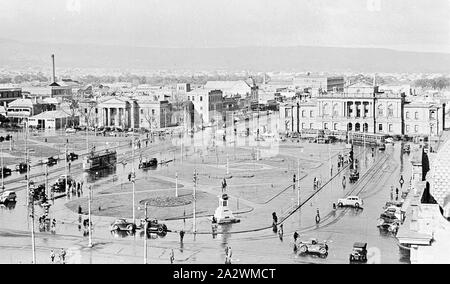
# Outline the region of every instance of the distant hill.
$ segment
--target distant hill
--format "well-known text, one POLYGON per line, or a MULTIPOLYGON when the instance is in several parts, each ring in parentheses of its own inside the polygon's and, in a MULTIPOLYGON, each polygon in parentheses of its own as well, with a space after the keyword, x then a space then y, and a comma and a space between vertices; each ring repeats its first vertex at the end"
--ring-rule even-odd
POLYGON ((12 68, 51 66, 50 56, 53 52, 56 56, 57 67, 64 68, 106 68, 158 70, 159 69, 216 70, 220 69, 232 71, 240 70, 263 71, 307 71, 318 72, 322 71, 337 72, 399 72, 450 73, 450 54, 442 53, 427 53, 396 51, 387 49, 367 48, 309 47, 304 46, 290 47, 248 47, 226 48, 162 48, 65 44, 56 45, 37 43, 29 43, 0 39, 0 66, 12 68))

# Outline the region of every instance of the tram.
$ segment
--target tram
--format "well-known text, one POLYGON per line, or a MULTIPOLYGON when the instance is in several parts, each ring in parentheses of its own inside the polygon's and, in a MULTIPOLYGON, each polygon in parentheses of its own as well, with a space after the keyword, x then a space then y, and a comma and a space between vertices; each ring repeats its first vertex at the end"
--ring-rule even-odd
POLYGON ((88 156, 84 157, 83 162, 83 170, 88 171, 102 169, 106 168, 115 167, 117 160, 117 153, 116 151, 112 151, 107 149, 107 150, 95 153, 91 152, 88 156))
POLYGON ((365 145, 363 144, 377 146, 384 145, 385 143, 385 135, 379 134, 367 133, 363 133, 349 132, 348 135, 348 140, 352 142, 354 144, 365 145))

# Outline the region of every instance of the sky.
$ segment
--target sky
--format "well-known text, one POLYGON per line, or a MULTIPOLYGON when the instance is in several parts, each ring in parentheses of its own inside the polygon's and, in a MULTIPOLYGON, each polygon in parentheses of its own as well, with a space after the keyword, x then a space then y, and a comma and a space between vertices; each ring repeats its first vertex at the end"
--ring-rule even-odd
POLYGON ((13 0, 0 0, 0 38, 26 41, 52 43, 68 43, 165 47, 226 47, 249 46, 294 46, 298 45, 317 46, 376 47, 413 51, 450 52, 450 0, 269 0, 13 0))

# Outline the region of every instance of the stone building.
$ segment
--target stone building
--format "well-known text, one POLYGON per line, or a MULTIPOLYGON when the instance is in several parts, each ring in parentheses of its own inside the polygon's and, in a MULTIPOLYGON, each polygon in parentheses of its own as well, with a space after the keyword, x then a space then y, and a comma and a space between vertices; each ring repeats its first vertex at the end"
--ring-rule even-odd
POLYGON ((358 82, 345 87, 343 92, 320 92, 313 96, 310 100, 287 103, 280 106, 280 117, 284 124, 284 132, 299 132, 304 129, 317 129, 338 131, 361 132, 391 135, 402 135, 417 136, 440 135, 445 127, 445 122, 443 113, 444 105, 406 102, 404 93, 399 93, 379 91, 378 87, 364 82, 358 82))

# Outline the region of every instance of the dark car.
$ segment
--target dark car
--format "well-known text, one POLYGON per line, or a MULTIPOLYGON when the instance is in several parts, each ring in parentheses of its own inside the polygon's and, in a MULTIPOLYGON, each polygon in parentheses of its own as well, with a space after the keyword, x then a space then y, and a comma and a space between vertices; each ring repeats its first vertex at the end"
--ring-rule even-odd
POLYGON ((5 177, 11 175, 12 171, 11 169, 7 167, 3 167, 0 173, 0 176, 5 177))
POLYGON ((146 169, 144 168, 157 167, 158 163, 157 159, 155 158, 151 158, 153 159, 141 161, 139 165, 139 168, 146 169))
POLYGON ((136 230, 136 225, 133 223, 129 222, 125 219, 119 219, 117 220, 111 224, 111 231, 127 231, 132 232, 136 230))
MULTIPOLYGON (((65 183, 66 185, 66 177, 65 175, 61 175, 51 187, 51 190, 54 192, 65 192, 66 190, 65 183)), ((67 179, 67 183, 69 187, 70 185, 75 183, 74 179, 69 176, 67 179)))
POLYGON ((351 170, 349 178, 349 180, 351 183, 356 182, 359 178, 359 172, 356 170, 351 170))
POLYGON ((385 151, 386 149, 386 145, 385 144, 381 144, 379 147, 380 152, 381 151, 385 151))
POLYGON ((71 152, 72 153, 67 154, 67 161, 73 161, 78 159, 79 155, 75 153, 71 152))
POLYGON ((158 220, 153 219, 149 220, 141 219, 141 222, 139 226, 140 229, 144 229, 145 224, 147 221, 147 232, 150 233, 155 232, 159 234, 160 235, 164 235, 166 234, 168 230, 166 225, 158 222, 158 220))
POLYGON ((357 242, 355 242, 353 246, 353 249, 349 257, 350 262, 357 261, 362 262, 366 262, 367 260, 367 243, 357 242))
POLYGON ((57 159, 53 157, 49 157, 46 163, 49 167, 50 166, 56 165, 58 160, 57 159))
POLYGON ((29 170, 32 167, 26 163, 23 162, 21 163, 20 164, 16 166, 16 171, 19 171, 19 173, 23 173, 27 172, 27 166, 29 170))
POLYGON ((408 153, 409 155, 410 151, 410 146, 411 145, 407 144, 405 146, 404 144, 403 151, 404 153, 408 153))

